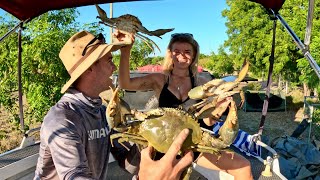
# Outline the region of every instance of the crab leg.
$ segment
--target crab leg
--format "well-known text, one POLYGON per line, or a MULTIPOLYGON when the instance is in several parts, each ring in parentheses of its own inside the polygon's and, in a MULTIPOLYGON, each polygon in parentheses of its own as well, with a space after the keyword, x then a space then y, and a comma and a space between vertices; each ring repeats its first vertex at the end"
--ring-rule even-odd
POLYGON ((108 124, 110 129, 112 129, 120 124, 121 124, 121 114, 119 106, 120 101, 118 95, 119 88, 114 89, 116 90, 112 89, 112 96, 108 104, 106 111, 106 115, 108 124))
POLYGON ((245 92, 242 90, 240 90, 240 94, 239 92, 241 100, 238 106, 240 108, 242 108, 244 104, 245 100, 245 92))
POLYGON ((215 95, 219 95, 229 91, 236 87, 239 83, 237 82, 226 82, 222 84, 215 89, 214 93, 215 95))
POLYGON ((230 97, 227 98, 219 102, 217 102, 214 104, 209 104, 203 108, 197 113, 195 113, 195 116, 200 119, 207 118, 213 118, 214 121, 207 122, 205 123, 209 126, 212 126, 217 120, 218 122, 220 118, 224 112, 225 112, 229 105, 232 100, 232 98, 230 97))
POLYGON ((156 36, 160 38, 161 40, 162 38, 161 36, 168 32, 170 32, 174 30, 174 28, 168 29, 158 29, 153 31, 149 31, 148 29, 141 25, 139 29, 140 31, 141 32, 146 34, 150 36, 156 36))
POLYGON ((148 144, 148 142, 142 137, 141 136, 127 133, 115 133, 117 134, 113 134, 110 136, 111 142, 114 139, 118 139, 118 141, 119 143, 124 142, 130 142, 128 141, 135 143, 140 144, 144 146, 147 146, 148 144))
POLYGON ((194 114, 196 118, 201 119, 211 117, 211 112, 215 110, 213 109, 216 109, 217 102, 217 98, 216 98, 210 103, 209 103, 202 107, 199 111, 194 114))
POLYGON ((151 42, 152 44, 156 46, 157 49, 161 52, 161 51, 157 44, 152 40, 147 37, 142 35, 138 33, 136 33, 136 36, 142 39, 142 41, 143 39, 145 43, 154 51, 154 48, 151 46, 150 45, 147 41, 147 40, 151 42))
POLYGON ((210 99, 209 98, 202 100, 202 101, 192 105, 187 109, 188 112, 192 114, 199 109, 200 109, 209 104, 210 103, 211 103, 217 99, 215 98, 210 99))
POLYGON ((245 60, 244 64, 236 80, 232 82, 226 82, 222 79, 215 79, 208 82, 200 86, 198 86, 190 90, 188 93, 189 98, 197 100, 199 99, 203 99, 211 96, 220 95, 233 89, 239 85, 239 81, 240 83, 245 77, 248 71, 249 65, 248 61, 245 60))
POLYGON ((219 149, 223 149, 226 148, 232 144, 236 137, 238 133, 239 127, 237 113, 237 108, 235 102, 232 100, 230 104, 229 112, 227 116, 226 120, 222 127, 220 128, 219 133, 220 136, 217 138, 212 138, 211 142, 212 146, 213 146, 219 149))
POLYGON ((189 180, 191 176, 192 170, 192 166, 190 165, 187 169, 183 171, 181 175, 182 179, 183 180, 189 180))
POLYGON ((102 21, 100 21, 98 22, 112 28, 116 28, 116 26, 106 23, 102 21))
POLYGON ((203 153, 207 153, 220 155, 220 151, 216 148, 212 147, 208 147, 200 145, 198 145, 192 149, 194 150, 194 151, 203 153))
POLYGON ((129 113, 130 115, 130 107, 124 100, 120 99, 118 94, 119 90, 118 86, 115 90, 111 88, 112 90, 112 97, 111 97, 107 106, 106 113, 106 118, 110 129, 114 129, 120 132, 123 132, 127 130, 126 121, 126 117, 129 113))
POLYGON ((249 68, 249 64, 248 60, 244 60, 244 61, 241 71, 240 71, 238 76, 236 80, 234 81, 237 82, 241 82, 245 77, 247 73, 249 68))
POLYGON ((108 22, 108 20, 106 12, 96 4, 95 5, 98 12, 98 16, 99 14, 98 18, 99 18, 103 21, 108 22))
MULTIPOLYGON (((216 107, 215 109, 211 114, 213 119, 215 120, 219 120, 223 113, 225 112, 229 105, 232 100, 233 102, 232 97, 229 97, 225 99, 224 100, 219 102, 218 105, 217 109, 216 107)), ((212 123, 211 125, 213 125, 212 123)))
POLYGON ((230 97, 235 94, 241 92, 237 90, 233 90, 233 91, 226 92, 218 96, 218 100, 217 101, 219 102, 223 100, 228 97, 230 97))

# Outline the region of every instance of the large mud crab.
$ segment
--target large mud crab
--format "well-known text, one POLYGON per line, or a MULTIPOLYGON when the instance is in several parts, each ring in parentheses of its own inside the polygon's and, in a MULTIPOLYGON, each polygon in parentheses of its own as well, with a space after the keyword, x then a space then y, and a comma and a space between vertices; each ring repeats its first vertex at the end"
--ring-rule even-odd
MULTIPOLYGON (((181 151, 191 150, 197 152, 215 154, 219 155, 221 150, 228 148, 233 142, 237 135, 239 127, 237 113, 237 107, 232 97, 230 97, 238 91, 233 90, 244 77, 248 69, 248 64, 245 64, 237 80, 232 84, 220 81, 218 86, 214 83, 219 80, 211 81, 204 85, 190 91, 191 98, 206 98, 205 100, 189 108, 189 111, 173 108, 158 108, 143 112, 124 108, 118 95, 119 88, 113 91, 112 97, 108 105, 106 114, 110 128, 116 129, 119 133, 110 135, 111 140, 118 139, 119 143, 130 141, 143 146, 151 145, 159 152, 165 153, 169 148, 175 138, 182 130, 186 128, 190 129, 190 133, 183 145, 181 151), (219 132, 219 136, 213 136, 211 131, 201 128, 198 122, 198 118, 216 117, 222 114, 229 106, 229 112, 225 121, 219 132), (216 86, 213 92, 209 90, 216 86), (206 92, 199 92, 199 89, 206 92)), ((185 177, 187 180, 190 175, 191 171, 189 168, 185 177)))
MULTIPOLYGON (((229 113, 224 124, 220 129, 218 137, 213 137, 211 131, 201 128, 196 118, 184 110, 172 108, 158 108, 143 112, 133 110, 128 114, 118 111, 123 108, 117 96, 118 88, 113 92, 113 96, 107 107, 107 117, 110 127, 120 132, 110 136, 111 140, 118 139, 119 144, 120 143, 129 141, 144 146, 151 145, 159 152, 165 153, 169 148, 175 138, 181 130, 186 128, 190 129, 190 134, 184 143, 181 150, 183 152, 187 150, 191 150, 195 152, 207 153, 220 155, 220 151, 229 147, 234 140, 238 132, 237 108, 234 101, 230 101, 230 108, 229 113), (132 116, 129 119, 128 116, 132 116)), ((189 179, 191 168, 189 168, 185 173, 184 179, 189 179)))
POLYGON ((150 36, 156 36, 160 38, 164 34, 173 30, 174 30, 174 28, 168 29, 159 29, 152 31, 150 31, 144 27, 139 19, 135 16, 128 14, 122 15, 117 18, 108 18, 106 12, 101 8, 97 5, 96 6, 99 15, 98 18, 101 19, 101 23, 107 26, 117 29, 123 33, 131 33, 140 38, 154 51, 153 46, 151 46, 148 42, 148 41, 152 43, 159 51, 161 51, 160 49, 155 42, 150 39, 149 38, 138 33, 139 32, 146 34, 150 36))

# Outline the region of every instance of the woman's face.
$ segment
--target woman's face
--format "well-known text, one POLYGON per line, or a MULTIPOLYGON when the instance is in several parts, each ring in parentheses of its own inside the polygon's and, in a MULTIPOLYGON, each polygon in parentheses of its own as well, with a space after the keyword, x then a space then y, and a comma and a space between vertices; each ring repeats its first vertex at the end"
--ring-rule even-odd
POLYGON ((172 44, 172 50, 171 48, 173 63, 174 63, 174 67, 179 67, 183 68, 187 67, 188 68, 191 64, 194 58, 194 53, 192 45, 188 43, 184 42, 176 42, 172 44))

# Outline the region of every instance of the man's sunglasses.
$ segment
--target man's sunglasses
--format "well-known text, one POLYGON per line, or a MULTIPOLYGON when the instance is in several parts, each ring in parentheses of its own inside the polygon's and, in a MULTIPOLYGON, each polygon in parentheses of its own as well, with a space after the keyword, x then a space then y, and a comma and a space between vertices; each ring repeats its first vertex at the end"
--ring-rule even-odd
POLYGON ((100 44, 105 43, 105 39, 103 35, 101 34, 103 33, 100 33, 95 37, 87 44, 83 50, 82 55, 83 57, 86 53, 86 49, 87 50, 89 46, 90 48, 90 44, 91 45, 97 40, 98 40, 100 41, 96 44, 100 44))
POLYGON ((189 37, 193 38, 193 34, 189 33, 175 33, 171 35, 171 38, 185 37, 189 37))

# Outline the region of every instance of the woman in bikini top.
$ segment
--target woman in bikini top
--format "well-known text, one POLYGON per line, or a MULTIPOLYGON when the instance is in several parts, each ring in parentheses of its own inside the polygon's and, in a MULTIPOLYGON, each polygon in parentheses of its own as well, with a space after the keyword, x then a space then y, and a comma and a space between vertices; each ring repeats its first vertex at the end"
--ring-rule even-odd
MULTIPOLYGON (((197 66, 199 55, 199 46, 191 34, 185 33, 181 33, 177 34, 173 34, 168 46, 163 68, 163 73, 153 73, 142 77, 130 78, 129 63, 129 56, 120 56, 119 79, 119 84, 121 88, 129 90, 138 90, 142 91, 147 90, 153 90, 158 98, 160 107, 176 107, 180 105, 186 106, 191 104, 191 99, 188 99, 188 92, 196 85, 194 84, 200 85, 208 81, 203 78, 198 77, 197 66)), ((214 154, 205 153, 198 158, 196 162, 198 165, 215 170, 222 170, 227 172, 236 177, 234 179, 252 179, 250 162, 241 156, 235 153, 223 152, 220 158, 214 154)), ((121 52, 128 49, 129 48, 120 49, 121 54, 129 54, 121 52)), ((204 122, 203 124, 200 126, 204 126, 204 122)))
MULTIPOLYGON (((159 107, 170 107, 177 108, 181 105, 191 99, 188 97, 185 99, 180 99, 173 93, 168 89, 168 87, 170 83, 170 77, 168 77, 167 80, 162 89, 158 99, 159 99, 159 107)), ((190 82, 193 88, 195 87, 194 78, 193 76, 190 76, 190 82)))

